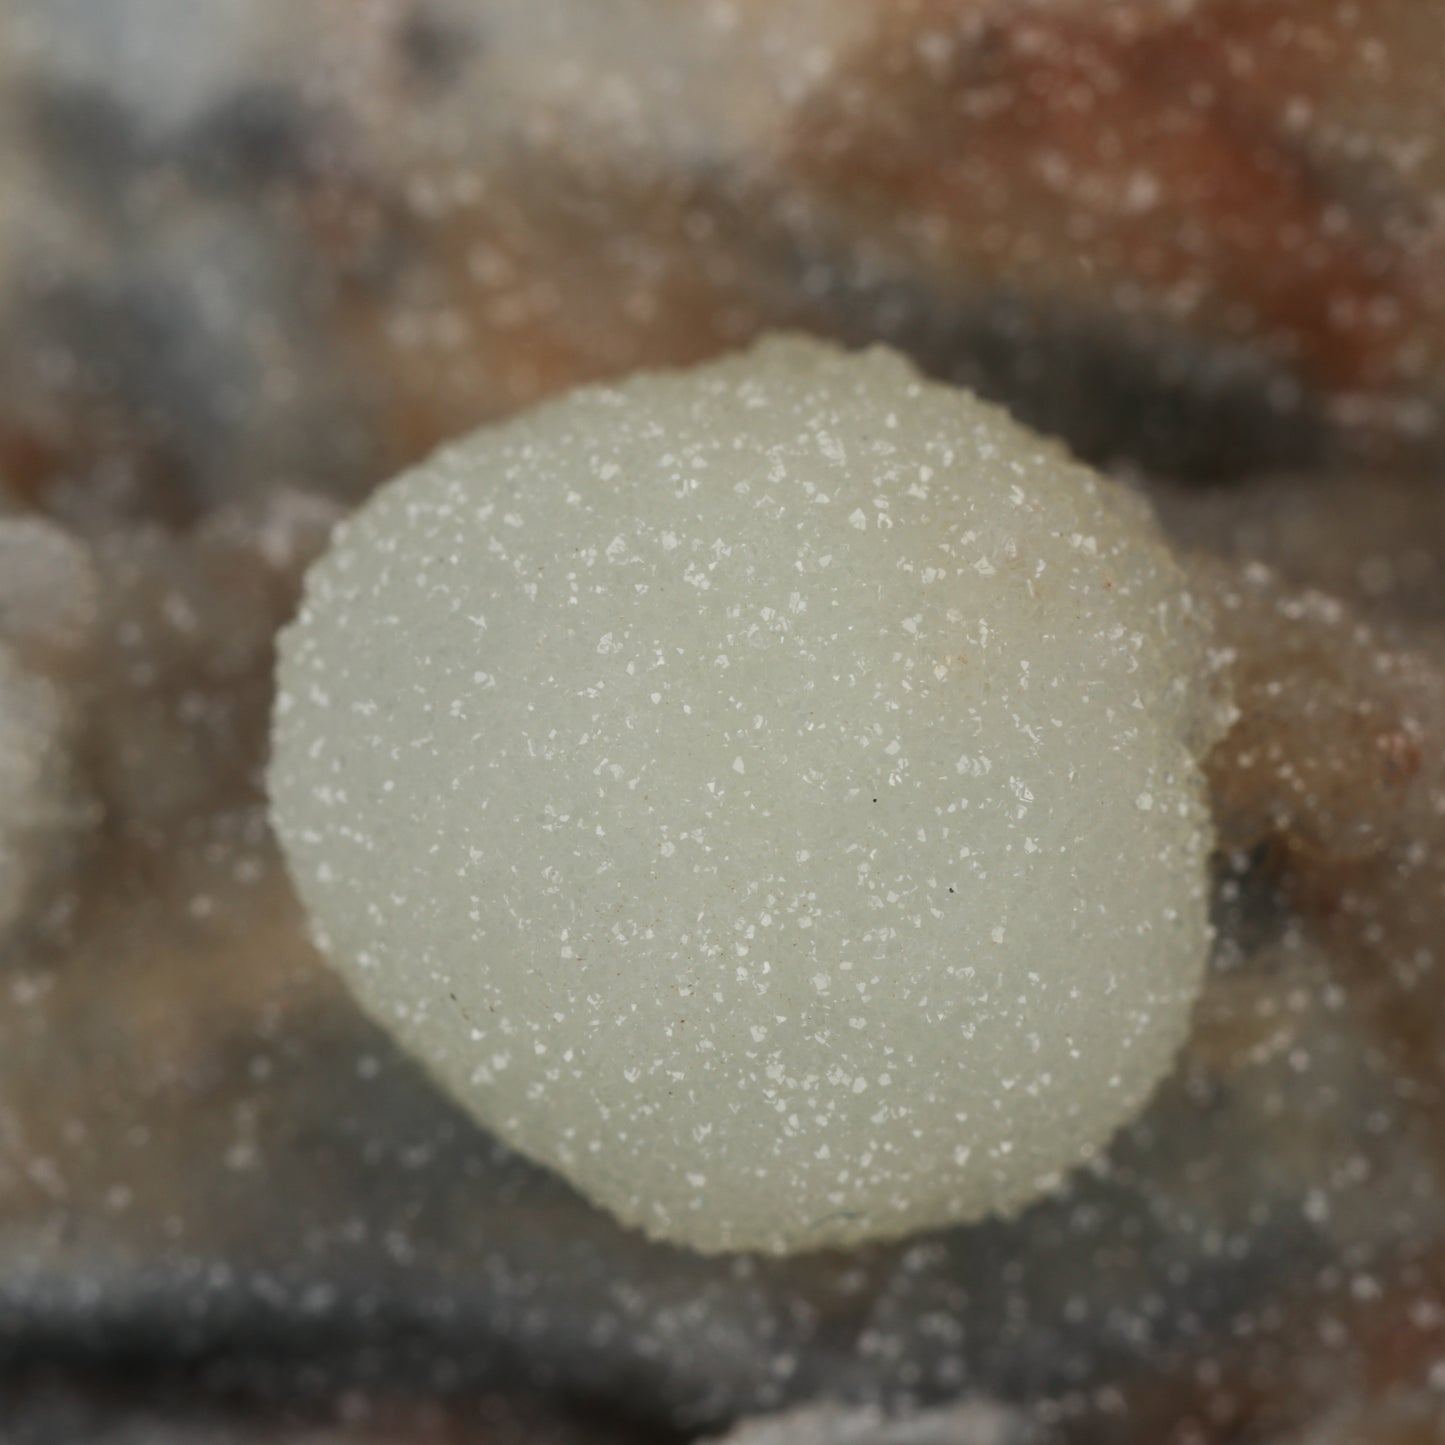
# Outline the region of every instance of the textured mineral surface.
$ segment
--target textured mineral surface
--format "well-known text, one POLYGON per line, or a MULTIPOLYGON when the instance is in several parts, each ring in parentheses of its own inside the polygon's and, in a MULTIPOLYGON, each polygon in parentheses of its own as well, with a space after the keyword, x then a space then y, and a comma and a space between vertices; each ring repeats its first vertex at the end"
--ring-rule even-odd
POLYGON ((587 391, 459 443, 381 491, 333 540, 282 643, 272 788, 278 829, 321 939, 363 1005, 499 1136, 650 1234, 706 1248, 812 1249, 1012 1211, 1097 1150, 1167 1073, 1186 1030, 1209 946, 1206 864, 1212 841, 1198 756, 1223 727, 1202 626, 1180 572, 1138 500, 965 393, 930 382, 883 349, 856 356, 800 338, 776 338, 714 365, 587 391))
POLYGON ((31 697, 3 765, 26 809, 0 820, 24 879, 0 948, 0 1429, 22 1440, 671 1440, 840 1419, 894 1438, 968 1409, 1060 1445, 1343 1445, 1440 1440, 1445 1320, 1445 976, 1445 515, 1441 502, 1445 7, 1420 0, 797 0, 322 1, 261 7, 248 0, 12 0, 0 16, 0 647, 31 697), (337 518, 441 441, 585 382, 712 357, 780 326, 901 350, 931 374, 962 381, 1147 494, 1215 626, 1241 717, 1204 760, 1217 834, 1209 901, 1217 934, 1190 1034, 1160 1090, 1094 1161, 1019 1213, 846 1251, 711 1259, 646 1241, 495 1140, 366 1018, 312 948, 266 817, 263 787, 277 633, 337 518))

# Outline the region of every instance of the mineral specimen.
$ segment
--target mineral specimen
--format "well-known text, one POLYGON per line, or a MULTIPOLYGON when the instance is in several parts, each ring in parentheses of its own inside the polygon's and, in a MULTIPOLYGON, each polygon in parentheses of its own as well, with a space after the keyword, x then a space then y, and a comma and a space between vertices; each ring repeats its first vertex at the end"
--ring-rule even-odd
POLYGON ((899 358, 782 338, 704 369, 588 391, 454 446, 385 490, 350 523, 310 578, 299 623, 283 637, 272 787, 278 828, 323 945, 363 1002, 483 1121, 633 1224, 696 1247, 792 1250, 900 1233, 1018 1207, 1103 1143, 1150 1095, 1184 1035, 1208 944, 1204 863, 1211 837, 1195 755, 1219 717, 1183 578, 1137 502, 967 394, 923 381, 899 358))

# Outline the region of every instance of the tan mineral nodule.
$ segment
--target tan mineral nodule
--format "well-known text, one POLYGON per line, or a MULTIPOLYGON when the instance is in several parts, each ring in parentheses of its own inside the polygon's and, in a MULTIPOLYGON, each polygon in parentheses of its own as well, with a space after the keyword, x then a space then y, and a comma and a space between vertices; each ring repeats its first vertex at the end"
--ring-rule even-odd
POLYGON ((309 576, 300 617, 282 638, 271 788, 277 829, 323 947, 363 1005, 484 1125, 647 1234, 703 1249, 788 1251, 852 1243, 1016 1210, 1102 1146, 1150 1097, 1186 1033, 1208 948, 1206 865, 1212 837, 1198 761, 1223 716, 1202 629, 1179 570, 1141 502, 965 392, 923 381, 901 357, 781 337, 702 368, 583 391, 456 443, 382 490, 345 525, 309 576))

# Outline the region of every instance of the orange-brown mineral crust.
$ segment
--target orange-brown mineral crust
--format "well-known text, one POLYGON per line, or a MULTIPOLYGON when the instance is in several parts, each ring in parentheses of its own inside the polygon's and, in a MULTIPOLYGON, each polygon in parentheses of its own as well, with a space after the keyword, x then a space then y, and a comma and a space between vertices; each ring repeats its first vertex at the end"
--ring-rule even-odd
POLYGON ((1413 152, 1396 134, 1403 122, 1431 135, 1443 122, 1440 93, 1411 55, 1445 53, 1445 12, 1400 0, 1369 6, 1212 0, 1178 7, 1135 0, 1109 5, 922 0, 874 7, 876 28, 837 83, 821 87, 799 116, 788 154, 809 214, 847 246, 873 248, 925 269, 943 287, 1034 289, 1128 319, 1143 314, 1260 346, 1309 382, 1337 395, 1411 393, 1437 369, 1441 353, 1441 221, 1415 190, 1426 175, 1437 188, 1445 171, 1428 147, 1413 152))

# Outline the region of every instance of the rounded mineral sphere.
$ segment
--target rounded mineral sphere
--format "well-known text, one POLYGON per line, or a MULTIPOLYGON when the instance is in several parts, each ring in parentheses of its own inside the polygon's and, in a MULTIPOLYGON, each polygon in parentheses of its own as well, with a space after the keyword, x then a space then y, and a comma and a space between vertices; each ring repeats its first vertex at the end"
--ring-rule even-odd
POLYGON ((891 1235, 1016 1209, 1102 1145, 1158 1085, 1184 1035, 1209 944, 1204 870, 1211 837, 1194 750, 1204 730, 1198 634, 1179 572, 1138 501, 968 394, 923 380, 899 357, 782 337, 705 367, 585 390, 454 444, 374 495, 310 574, 299 619, 282 637, 272 785, 276 825, 321 944, 358 998, 480 1122, 631 1224, 700 1249, 802 1249, 891 1235))

